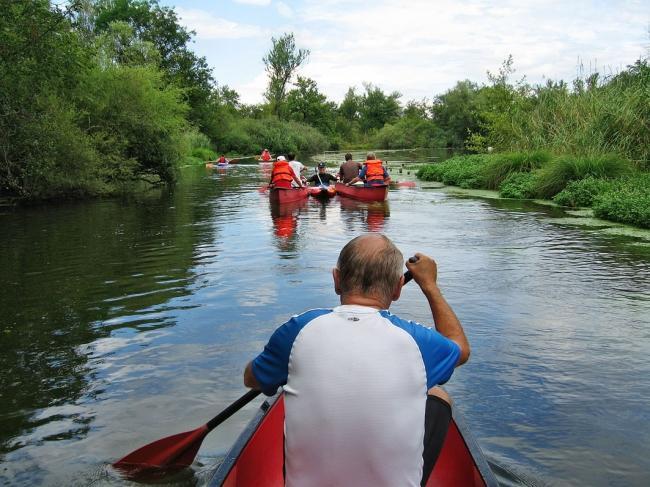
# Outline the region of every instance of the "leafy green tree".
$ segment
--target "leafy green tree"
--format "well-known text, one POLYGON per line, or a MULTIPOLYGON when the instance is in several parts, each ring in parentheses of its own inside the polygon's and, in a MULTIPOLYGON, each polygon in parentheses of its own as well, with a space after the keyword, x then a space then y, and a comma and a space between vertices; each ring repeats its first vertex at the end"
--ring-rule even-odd
POLYGON ((176 170, 183 154, 183 133, 188 128, 186 118, 188 107, 181 102, 182 94, 180 89, 165 83, 161 72, 156 67, 115 65, 106 69, 100 68, 93 69, 80 87, 78 95, 80 108, 84 114, 83 118, 88 134, 92 136, 104 160, 103 175, 106 180, 116 182, 154 174, 165 182, 174 182, 176 175, 176 170))
POLYGON ((0 4, 0 124, 0 192, 28 198, 49 197, 61 192, 71 193, 92 186, 97 189, 100 184, 95 173, 98 158, 91 141, 77 125, 77 112, 73 102, 75 90, 92 63, 92 52, 86 48, 70 24, 70 10, 52 7, 45 1, 19 2, 3 0, 0 4))
POLYGON ((491 85, 481 87, 476 98, 476 109, 479 128, 475 133, 470 135, 468 142, 474 149, 483 150, 489 145, 503 151, 512 148, 511 141, 520 138, 523 129, 512 124, 512 118, 515 111, 522 109, 528 112, 531 99, 531 90, 523 78, 514 84, 509 79, 515 71, 513 67, 513 59, 511 55, 502 63, 497 75, 488 71, 487 75, 491 85))
POLYGON ((240 97, 238 93, 227 85, 223 85, 218 87, 214 90, 215 95, 219 103, 225 107, 228 111, 230 113, 234 115, 240 110, 242 106, 240 101, 240 97))
POLYGON ((286 108, 289 119, 304 122, 309 124, 326 134, 330 134, 333 132, 335 120, 336 106, 333 102, 328 102, 326 96, 319 92, 315 81, 311 79, 298 76, 295 89, 291 90, 288 94, 286 108))
POLYGON ((95 44, 98 52, 100 65, 107 67, 115 64, 136 66, 139 65, 149 65, 158 66, 160 62, 160 55, 158 51, 152 43, 148 41, 144 41, 136 37, 133 29, 128 23, 121 21, 115 21, 110 24, 107 29, 95 38, 95 44))
POLYGON ((138 39, 152 43, 160 54, 160 67, 165 73, 167 81, 175 84, 183 89, 184 97, 190 108, 188 118, 200 128, 208 132, 208 127, 212 126, 211 119, 210 101, 214 81, 211 70, 204 57, 199 57, 190 50, 188 46, 194 32, 189 31, 180 25, 177 16, 173 8, 160 6, 157 0, 100 0, 91 7, 91 12, 86 8, 80 7, 80 19, 93 24, 96 33, 109 31, 114 22, 124 22, 131 26, 138 39))
POLYGON ((426 99, 419 102, 412 100, 408 102, 403 112, 403 116, 407 118, 419 119, 423 119, 427 120, 431 118, 430 115, 431 107, 427 103, 426 99))
POLYGON ((387 96, 380 88, 368 83, 363 85, 366 91, 361 98, 360 109, 360 122, 362 130, 366 132, 373 129, 380 129, 387 123, 391 123, 399 118, 401 109, 399 101, 401 94, 396 91, 387 96))
POLYGON ((479 132, 480 124, 478 109, 478 95, 479 89, 476 84, 468 80, 460 81, 451 89, 434 99, 432 110, 434 121, 445 133, 445 145, 452 147, 463 147, 470 134, 479 132))
POLYGON ((351 121, 359 120, 361 107, 362 100, 360 96, 356 94, 356 91, 354 87, 350 87, 347 92, 343 100, 339 106, 339 114, 351 121))
POLYGON ((272 113, 279 116, 283 114, 283 107, 286 96, 286 88, 295 72, 308 58, 310 51, 306 49, 296 49, 294 36, 292 32, 291 34, 284 34, 278 39, 272 37, 272 48, 263 59, 264 64, 269 77, 269 82, 265 96, 271 107, 272 113))

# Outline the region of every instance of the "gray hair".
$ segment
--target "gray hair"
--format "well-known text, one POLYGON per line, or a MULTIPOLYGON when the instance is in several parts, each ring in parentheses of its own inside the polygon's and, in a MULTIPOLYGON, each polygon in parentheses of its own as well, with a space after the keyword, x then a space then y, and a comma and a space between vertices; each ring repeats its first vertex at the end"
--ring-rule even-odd
POLYGON ((374 152, 368 152, 366 158, 366 160, 375 160, 376 158, 376 156, 374 152))
POLYGON ((342 295, 353 293, 376 296, 389 303, 392 301, 393 292, 402 274, 403 258, 402 254, 392 241, 382 234, 375 233, 358 236, 347 243, 341 251, 337 262, 340 278, 339 287, 342 295), (381 245, 368 245, 367 239, 373 237, 382 239, 381 245))

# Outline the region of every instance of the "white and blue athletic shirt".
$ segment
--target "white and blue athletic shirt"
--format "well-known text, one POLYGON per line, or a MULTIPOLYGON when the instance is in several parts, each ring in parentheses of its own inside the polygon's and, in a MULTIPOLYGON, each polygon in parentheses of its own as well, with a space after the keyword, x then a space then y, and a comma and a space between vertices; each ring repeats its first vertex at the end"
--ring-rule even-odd
POLYGON ((434 330, 368 306, 344 305, 333 309, 315 309, 293 317, 275 331, 262 353, 253 360, 252 370, 264 393, 271 396, 283 384, 285 393, 285 424, 286 482, 288 486, 419 486, 422 474, 426 394, 429 387, 446 382, 451 376, 460 356, 460 347, 434 330))

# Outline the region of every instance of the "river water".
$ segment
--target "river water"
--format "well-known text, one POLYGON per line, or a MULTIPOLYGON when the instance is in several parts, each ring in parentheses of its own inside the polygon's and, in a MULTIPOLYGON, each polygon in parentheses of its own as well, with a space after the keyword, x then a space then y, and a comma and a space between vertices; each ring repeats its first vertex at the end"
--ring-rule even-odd
MULTIPOLYGON (((343 244, 360 233, 379 230, 394 240, 406 257, 419 250, 437 258, 441 288, 463 323, 473 348, 470 362, 456 371, 447 388, 504 484, 547 485, 650 485, 650 232, 633 232, 532 202, 516 202, 421 185, 414 189, 392 189, 386 204, 364 204, 338 197, 324 204, 310 199, 301 205, 273 210, 259 187, 266 176, 256 163, 217 170, 187 167, 174 191, 158 190, 128 198, 25 208, 0 207, 0 485, 127 485, 107 465, 133 449, 161 437, 198 427, 245 392, 241 380, 244 364, 260 351, 276 325, 294 313, 308 308, 337 305, 329 273, 343 244)), ((258 400, 219 427, 204 441, 195 470, 172 480, 173 485, 201 485, 208 478, 212 463, 229 448, 262 399, 258 400)), ((429 324, 428 308, 416 285, 410 284, 391 310, 397 314, 429 324)), ((393 161, 393 177, 409 179, 409 163, 432 159, 433 154, 396 152, 378 154, 393 161)), ((319 157, 340 162, 341 154, 325 154, 319 157)))

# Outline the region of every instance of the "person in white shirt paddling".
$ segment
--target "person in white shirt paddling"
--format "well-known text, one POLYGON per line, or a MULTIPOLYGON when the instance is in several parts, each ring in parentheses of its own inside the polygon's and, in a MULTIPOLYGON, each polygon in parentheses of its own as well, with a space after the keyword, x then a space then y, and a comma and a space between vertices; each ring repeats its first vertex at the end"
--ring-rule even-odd
POLYGON ((444 298, 437 284, 437 264, 433 259, 419 253, 405 264, 430 304, 435 329, 402 319, 388 311, 392 302, 399 299, 404 280, 402 273, 403 255, 385 235, 374 233, 353 238, 342 250, 333 272, 334 290, 340 297, 341 305, 332 309, 314 309, 293 317, 274 332, 263 352, 247 365, 244 374, 244 384, 271 396, 283 385, 285 396, 285 461, 287 486, 322 485, 417 486, 426 482, 442 446, 451 417, 450 398, 439 386, 449 380, 455 368, 469 360, 470 347, 459 320, 444 298))

